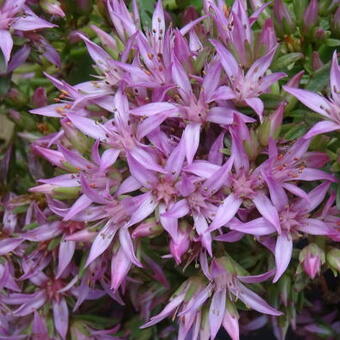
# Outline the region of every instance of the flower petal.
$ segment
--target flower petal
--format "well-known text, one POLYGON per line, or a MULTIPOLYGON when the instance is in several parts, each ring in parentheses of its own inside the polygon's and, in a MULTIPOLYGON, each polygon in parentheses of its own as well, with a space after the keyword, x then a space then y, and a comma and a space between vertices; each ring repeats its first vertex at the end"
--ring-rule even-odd
POLYGON ((238 75, 240 71, 239 67, 237 62, 233 56, 219 41, 215 40, 210 40, 210 41, 215 48, 220 58, 221 63, 230 80, 235 79, 238 75))
POLYGON ((68 331, 69 315, 68 307, 65 299, 61 297, 60 301, 54 301, 53 304, 53 313, 54 325, 56 329, 62 338, 62 339, 66 339, 67 331, 68 331))
POLYGON ((176 310, 177 307, 184 301, 185 293, 183 292, 171 300, 170 301, 164 309, 157 315, 152 317, 150 321, 140 327, 142 328, 146 328, 154 325, 161 321, 167 317, 176 310))
POLYGON ((76 243, 73 241, 68 241, 64 239, 60 242, 59 248, 58 265, 57 271, 56 278, 59 278, 62 274, 71 261, 74 253, 75 251, 76 243))
POLYGON ((211 303, 209 311, 209 317, 210 331, 211 337, 213 340, 216 336, 222 324, 222 322, 224 317, 226 302, 226 288, 216 291, 212 297, 211 303))
POLYGON ((200 138, 200 131, 201 125, 198 123, 189 123, 186 127, 183 133, 182 137, 184 142, 185 148, 186 157, 188 164, 192 164, 195 155, 199 146, 200 138))
POLYGON ((111 219, 107 223, 98 234, 92 244, 88 259, 87 260, 85 266, 86 267, 91 263, 107 249, 110 245, 118 229, 116 223, 115 225, 111 219))
POLYGON ((317 135, 326 133, 331 132, 336 130, 340 130, 340 124, 330 121, 322 121, 317 123, 306 133, 307 134, 303 137, 306 139, 309 139, 317 135))
POLYGON ((269 199, 264 193, 260 192, 259 192, 254 196, 253 200, 253 204, 254 203, 257 209, 263 217, 273 224, 277 231, 280 233, 281 230, 279 216, 277 211, 269 199))
POLYGON ((275 248, 275 254, 276 272, 275 276, 273 280, 274 283, 277 282, 286 270, 290 262, 292 255, 293 246, 293 242, 290 235, 286 234, 287 233, 282 233, 282 234, 278 236, 275 248))
POLYGON ((329 113, 331 110, 330 102, 323 97, 317 94, 310 91, 294 88, 286 86, 283 86, 283 89, 290 94, 294 96, 301 102, 306 106, 312 110, 328 118, 329 117, 329 113))
POLYGON ((282 315, 282 313, 278 311, 274 308, 269 305, 268 304, 268 303, 255 293, 241 284, 239 284, 239 296, 240 300, 244 302, 246 305, 259 312, 265 314, 277 316, 282 315))
POLYGON ((242 203, 242 199, 238 198, 232 193, 223 201, 223 204, 219 206, 214 219, 210 226, 209 230, 212 231, 217 229, 229 222, 235 215, 239 209, 242 203))

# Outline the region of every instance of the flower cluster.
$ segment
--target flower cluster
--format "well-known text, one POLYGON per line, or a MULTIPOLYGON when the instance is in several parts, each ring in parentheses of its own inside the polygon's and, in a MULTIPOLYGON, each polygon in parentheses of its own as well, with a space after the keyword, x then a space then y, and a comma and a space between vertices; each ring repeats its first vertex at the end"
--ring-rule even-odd
MULTIPOLYGON (((60 91, 53 104, 48 105, 46 92, 42 87, 34 93, 32 115, 41 117, 47 129, 39 138, 23 133, 23 137, 34 139, 31 145, 31 170, 38 183, 24 195, 9 193, 3 197, 3 224, 0 234, 0 338, 25 339, 31 335, 37 339, 139 339, 151 327, 159 323, 157 334, 164 339, 214 340, 223 327, 233 340, 239 339, 240 333, 255 330, 271 319, 277 339, 283 339, 289 323, 296 326, 294 305, 307 280, 317 278, 326 266, 336 274, 339 270, 339 253, 335 245, 340 239, 340 213, 336 200, 337 179, 333 153, 315 147, 315 136, 340 130, 340 70, 336 51, 332 52, 330 75, 330 97, 326 98, 312 91, 299 88, 303 73, 290 74, 293 67, 280 69, 278 61, 285 48, 276 37, 287 34, 295 24, 283 2, 278 0, 271 5, 254 0, 249 9, 246 1, 236 0, 230 8, 221 1, 203 0, 202 16, 193 10, 186 13, 187 23, 180 29, 171 24, 160 0, 156 4, 151 20, 151 27, 142 29, 137 3, 133 0, 131 13, 122 0, 106 0, 97 4, 98 11, 103 10, 115 33, 111 35, 95 25, 90 25, 97 38, 87 31, 72 31, 72 40, 85 43, 97 74, 95 79, 73 85, 46 71, 45 76, 60 91), (296 104, 292 96, 325 119, 293 139, 283 135, 292 105, 296 104), (138 317, 134 322, 144 333, 136 333, 124 313, 130 304, 138 317), (272 7, 273 18, 280 17, 285 32, 278 31, 277 22, 268 16, 272 7), (165 327, 160 322, 171 316, 176 324, 165 327), (46 163, 39 163, 38 157, 53 165, 45 172, 46 163), (272 294, 264 294, 264 287, 270 287, 272 294), (298 278, 295 285, 290 281, 293 274, 298 278), (255 318, 255 314, 248 309, 265 315, 255 318)), ((11 31, 20 36, 28 31, 55 26, 35 15, 23 1, 6 0, 0 7, 0 46, 9 72, 28 57, 29 49, 25 46, 10 59, 12 47, 11 31)), ((316 26, 315 11, 317 1, 311 0, 305 13, 304 32, 311 40, 316 26)), ((57 3, 45 1, 46 13, 63 17, 64 13, 57 3)), ((47 46, 46 58, 57 65, 54 48, 42 37, 37 38, 47 46)), ((4 158, 3 174, 8 171, 10 152, 4 158)), ((317 326, 303 326, 307 331, 317 326)))

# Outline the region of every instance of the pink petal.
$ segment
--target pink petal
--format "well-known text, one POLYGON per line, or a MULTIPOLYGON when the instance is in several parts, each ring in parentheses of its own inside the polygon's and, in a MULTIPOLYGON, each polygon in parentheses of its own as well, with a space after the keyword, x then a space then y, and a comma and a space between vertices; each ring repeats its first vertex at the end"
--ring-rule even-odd
POLYGON ((241 281, 245 283, 258 283, 263 282, 267 280, 275 275, 275 269, 273 269, 271 270, 261 274, 250 276, 237 276, 237 278, 241 281))
POLYGON ((265 55, 255 61, 250 68, 247 73, 246 78, 250 80, 250 79, 255 80, 255 81, 259 79, 259 77, 263 76, 271 64, 273 58, 275 54, 277 47, 277 45, 272 49, 265 55))
POLYGON ((127 228, 125 227, 120 229, 119 233, 119 237, 120 243, 122 248, 129 260, 137 266, 142 268, 143 266, 139 260, 137 258, 135 254, 134 247, 130 234, 127 228))
POLYGON ((115 291, 117 290, 125 279, 131 267, 131 262, 126 255, 122 248, 120 247, 116 254, 112 256, 111 267, 111 288, 115 291))
POLYGON ((116 226, 111 219, 107 223, 98 234, 93 243, 87 260, 85 266, 86 267, 91 263, 107 249, 110 245, 115 235, 117 230, 117 226, 116 226))
POLYGON ((265 194, 261 192, 259 192, 253 197, 253 202, 260 213, 263 217, 273 224, 277 231, 280 232, 281 230, 278 212, 271 202, 265 194))
POLYGON ((65 339, 67 334, 68 329, 69 315, 68 307, 65 299, 61 298, 60 302, 54 301, 53 304, 53 311, 54 325, 59 334, 62 338, 63 339, 65 339))
POLYGON ((212 231, 217 229, 229 222, 235 215, 239 209, 242 203, 241 199, 236 197, 232 192, 223 202, 223 204, 219 206, 214 219, 210 226, 209 230, 212 231))
POLYGON ((105 132, 101 125, 97 123, 93 120, 88 118, 79 116, 72 114, 68 114, 67 116, 70 121, 82 132, 86 135, 91 137, 95 139, 104 140, 108 139, 107 138, 105 132))
POLYGON ((340 105, 340 68, 338 62, 337 51, 334 51, 332 61, 330 76, 330 82, 332 97, 339 107, 340 105))
POLYGON ((2 29, 0 29, 0 48, 4 56, 6 64, 8 64, 8 63, 10 59, 11 53, 13 46, 13 40, 9 31, 2 29))
POLYGON ((293 242, 290 235, 286 234, 287 233, 282 233, 282 234, 278 236, 275 248, 275 256, 276 268, 276 272, 275 276, 273 280, 274 283, 277 282, 286 270, 290 262, 292 255, 293 246, 293 242))
POLYGON ((182 169, 185 158, 185 146, 183 141, 182 139, 171 153, 168 158, 165 166, 166 170, 170 172, 173 177, 177 178, 182 169))
POLYGON ((161 215, 165 217, 176 218, 181 218, 188 214, 189 212, 189 207, 186 199, 183 199, 177 202, 164 213, 161 215))
POLYGON ((72 241, 67 241, 65 239, 61 240, 59 247, 58 264, 56 278, 58 278, 62 275, 64 271, 71 261, 74 253, 75 251, 76 243, 72 241))
POLYGON ((53 24, 52 24, 37 16, 30 10, 27 7, 25 10, 25 16, 23 15, 19 16, 15 22, 11 25, 11 28, 16 30, 23 31, 29 31, 47 28, 52 28, 57 26, 53 24))
POLYGON ((14 316, 20 317, 25 316, 31 314, 45 304, 46 300, 46 296, 44 291, 39 291, 36 293, 31 295, 30 301, 20 302, 20 304, 23 303, 17 310, 13 311, 14 316))
POLYGON ((183 67, 176 57, 174 57, 172 69, 172 76, 173 80, 178 87, 181 96, 184 100, 189 101, 190 96, 192 93, 191 83, 187 74, 183 67))
POLYGON ((271 200, 276 208, 281 211, 288 203, 288 198, 283 188, 279 182, 274 179, 271 175, 267 175, 265 172, 262 172, 264 179, 268 186, 270 194, 271 200))
POLYGON ((188 164, 192 164, 195 155, 199 146, 200 138, 200 131, 201 125, 198 123, 189 123, 186 127, 183 133, 182 137, 184 142, 185 148, 186 157, 188 164))
POLYGON ((319 235, 328 236, 335 232, 335 230, 330 227, 324 222, 320 220, 313 218, 308 218, 310 219, 306 219, 304 224, 297 227, 298 230, 304 233, 311 235, 319 235))
POLYGON ((108 62, 112 59, 111 56, 100 47, 87 38, 85 35, 79 33, 77 34, 85 43, 88 51, 90 55, 93 60, 101 70, 107 70, 108 62))
POLYGON ((323 97, 317 94, 310 91, 294 88, 286 86, 283 86, 283 89, 290 94, 294 96, 301 102, 306 106, 312 110, 326 117, 329 117, 329 113, 331 110, 330 102, 323 97))
POLYGON ((233 123, 234 117, 234 111, 228 108, 222 107, 214 107, 209 110, 207 120, 216 124, 223 125, 229 125, 233 123))
POLYGON ((185 295, 185 293, 181 293, 170 301, 166 307, 157 315, 152 317, 150 321, 140 327, 142 328, 146 328, 154 325, 161 321, 167 317, 174 312, 179 305, 183 302, 185 295))
POLYGON ((63 112, 65 109, 65 104, 54 104, 39 108, 28 111, 31 112, 29 113, 41 115, 49 117, 58 117, 58 118, 62 117, 61 113, 60 113, 57 111, 63 112))
POLYGON ((224 318, 226 301, 226 288, 220 290, 215 292, 212 298, 212 299, 209 311, 209 320, 211 337, 213 340, 216 336, 222 324, 223 318, 224 318))
POLYGON ((304 137, 304 138, 309 139, 317 135, 326 133, 331 132, 336 130, 340 130, 340 124, 330 121, 323 121, 316 123, 306 134, 304 137))
POLYGON ((263 119, 263 115, 264 105, 261 99, 257 98, 246 98, 245 101, 257 114, 259 117, 261 122, 263 119))
POLYGON ((35 336, 37 340, 48 339, 49 339, 48 332, 48 330, 46 326, 45 320, 41 317, 37 311, 35 311, 34 314, 34 318, 32 324, 32 330, 33 336, 35 336))
POLYGON ((267 302, 265 301, 259 296, 252 291, 245 287, 244 285, 240 284, 239 287, 239 296, 240 300, 244 302, 246 305, 255 310, 261 313, 277 316, 282 315, 282 313, 278 311, 274 308, 267 304, 267 302))
POLYGON ((141 195, 143 198, 140 205, 137 209, 132 215, 130 219, 124 227, 128 227, 140 222, 146 218, 154 211, 158 204, 150 192, 141 195))
MULTIPOLYGON (((306 205, 303 207, 307 208, 308 206, 308 212, 310 212, 317 208, 325 198, 331 183, 329 182, 324 182, 316 187, 311 191, 308 194, 308 199, 309 203, 307 207, 306 206, 306 205)), ((302 200, 301 199, 301 204, 298 205, 302 208, 303 208, 302 200)))
POLYGON ((64 218, 65 221, 70 220, 79 213, 87 208, 92 204, 92 200, 87 197, 87 196, 83 194, 78 198, 72 206, 67 212, 64 218))
POLYGON ((226 310, 224 315, 223 322, 223 326, 229 335, 232 340, 238 340, 240 339, 239 334, 239 327, 238 318, 234 315, 233 315, 227 310, 226 310))
POLYGON ((178 111, 178 109, 175 104, 170 103, 166 102, 152 102, 154 103, 149 103, 145 105, 132 109, 131 112, 134 115, 140 116, 144 117, 145 115, 147 117, 156 115, 165 112, 174 112, 178 111))
POLYGON ((24 239, 14 238, 10 238, 8 239, 4 239, 0 240, 0 255, 5 255, 14 250, 24 241, 24 239))
POLYGON ((232 221, 228 225, 230 229, 235 230, 242 233, 249 234, 257 236, 262 236, 271 234, 277 230, 274 227, 270 222, 263 218, 258 218, 251 221, 244 223, 236 222, 232 221))
POLYGON ((154 33, 154 37, 155 41, 159 42, 164 36, 165 30, 165 21, 163 8, 161 0, 157 0, 157 4, 152 17, 152 29, 154 33))
POLYGON ((141 186, 140 182, 137 181, 133 176, 129 176, 122 182, 116 193, 117 196, 127 193, 132 192, 138 190, 141 186))
POLYGON ((230 79, 235 79, 238 75, 240 71, 239 67, 237 62, 233 56, 219 41, 215 40, 210 40, 210 41, 215 48, 220 58, 221 63, 223 67, 229 78, 230 79))
POLYGON ((243 238, 244 234, 244 233, 237 231, 230 231, 230 232, 216 236, 214 239, 221 242, 236 242, 243 238))
POLYGON ((115 149, 108 149, 104 151, 101 157, 100 166, 100 170, 105 170, 112 166, 116 161, 119 155, 120 151, 115 149))
POLYGON ((223 148, 225 132, 221 132, 212 145, 209 151, 208 157, 208 161, 215 164, 220 165, 222 164, 223 160, 223 154, 221 151, 223 148))
POLYGON ((129 154, 142 166, 149 170, 158 171, 156 172, 164 173, 166 172, 155 160, 149 152, 140 147, 135 147, 129 151, 129 154))

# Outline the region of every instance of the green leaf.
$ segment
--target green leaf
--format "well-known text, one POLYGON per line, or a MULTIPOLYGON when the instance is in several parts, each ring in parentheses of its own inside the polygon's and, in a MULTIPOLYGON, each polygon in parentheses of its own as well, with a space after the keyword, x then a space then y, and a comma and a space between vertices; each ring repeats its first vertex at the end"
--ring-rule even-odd
POLYGON ((151 17, 154 10, 155 2, 157 1, 153 0, 138 0, 138 5, 140 13, 141 22, 144 29, 150 28, 151 26, 151 17))
POLYGON ((338 39, 334 39, 328 38, 330 39, 326 39, 325 43, 327 44, 325 45, 332 47, 336 47, 340 46, 340 40, 338 39))
POLYGON ((291 65, 293 66, 296 62, 304 57, 305 56, 301 53, 297 52, 293 53, 289 53, 284 55, 280 57, 272 64, 271 69, 274 71, 282 70, 282 69, 286 68, 291 65))
POLYGON ((6 94, 9 90, 11 81, 11 77, 9 76, 0 76, 0 96, 2 96, 6 94))
POLYGON ((329 81, 330 65, 330 61, 314 73, 313 78, 312 76, 306 87, 306 89, 312 91, 317 92, 315 91, 320 91, 328 85, 329 81))
POLYGON ((265 109, 276 109, 283 100, 283 97, 279 95, 269 93, 265 93, 260 96, 261 99, 263 100, 265 109))
POLYGON ((285 133, 284 138, 288 140, 293 140, 299 137, 300 137, 306 133, 307 129, 305 125, 306 124, 293 124, 291 128, 285 133))
POLYGON ((39 226, 39 224, 35 222, 33 223, 28 224, 23 227, 23 230, 31 230, 39 226))

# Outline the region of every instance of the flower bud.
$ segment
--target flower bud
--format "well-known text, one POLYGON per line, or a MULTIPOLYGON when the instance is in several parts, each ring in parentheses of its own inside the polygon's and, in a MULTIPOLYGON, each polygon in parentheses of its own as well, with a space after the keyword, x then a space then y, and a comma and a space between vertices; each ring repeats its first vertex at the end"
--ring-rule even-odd
POLYGON ((323 65, 323 63, 321 59, 320 60, 320 56, 319 52, 315 51, 313 51, 312 56, 312 67, 314 71, 316 71, 322 67, 323 65))
POLYGON ((80 187, 55 187, 52 191, 52 196, 57 199, 62 200, 70 199, 74 199, 78 197, 80 192, 80 187))
POLYGON ((314 279, 319 272, 320 272, 321 266, 325 261, 325 256, 323 250, 313 243, 311 243, 303 249, 300 253, 299 257, 300 263, 301 263, 306 274, 312 279, 314 279))
POLYGON ((249 135, 249 139, 245 140, 244 143, 245 150, 251 160, 255 160, 259 152, 259 145, 258 138, 254 130, 252 129, 251 128, 249 135))
POLYGON ((84 15, 89 14, 92 10, 93 4, 92 0, 60 0, 62 4, 62 6, 64 10, 67 14, 80 15, 84 15))
POLYGON ((32 103, 33 107, 37 108, 45 106, 49 105, 48 104, 47 96, 45 88, 41 87, 37 87, 39 88, 36 88, 32 97, 32 103))
POLYGON ((339 4, 337 0, 319 0, 319 12, 321 16, 326 16, 330 14, 337 8, 339 9, 339 4))
POLYGON ((336 248, 331 248, 331 249, 327 254, 327 258, 326 256, 328 266, 332 269, 335 274, 336 275, 339 271, 340 273, 340 249, 336 248))
POLYGON ((155 218, 149 218, 142 223, 138 225, 134 231, 132 233, 132 237, 135 238, 144 237, 148 237, 152 238, 157 236, 161 234, 162 233, 162 229, 160 225, 156 220, 155 218))
POLYGON ((304 16, 308 4, 308 0, 294 0, 293 3, 294 12, 297 24, 301 27, 303 26, 304 16))
POLYGON ((339 39, 340 37, 340 8, 339 6, 331 20, 331 24, 330 27, 331 31, 335 37, 339 39))
POLYGON ((88 149, 89 145, 89 141, 87 137, 77 129, 76 129, 69 119, 62 119, 61 122, 62 127, 64 131, 65 135, 67 139, 73 147, 82 153, 86 151, 88 149))
POLYGON ((284 0, 274 0, 273 12, 273 16, 274 24, 277 34, 282 37, 286 34, 290 34, 294 32, 295 28, 295 23, 286 5, 283 1, 284 0))
POLYGON ((56 0, 40 0, 40 5, 43 10, 47 13, 51 15, 55 15, 57 16, 64 17, 65 15, 64 11, 61 8, 61 4, 56 0))
POLYGON ((305 12, 304 17, 303 31, 306 36, 310 36, 311 33, 314 27, 317 25, 318 21, 318 1, 316 0, 311 0, 305 12))
POLYGON ((181 263, 181 257, 188 251, 190 244, 189 233, 189 229, 187 224, 183 222, 182 222, 178 230, 176 237, 176 239, 171 239, 170 244, 170 249, 171 253, 175 259, 176 263, 179 264, 181 263))
MULTIPOLYGON (((260 126, 257 132, 258 137, 261 145, 265 146, 269 144, 268 143, 270 138, 275 139, 279 136, 280 131, 282 123, 284 110, 286 105, 285 103, 281 103, 276 111, 273 112, 271 116, 265 118, 263 122, 260 126)), ((249 146, 255 148, 253 147, 255 146, 251 145, 249 146)))

